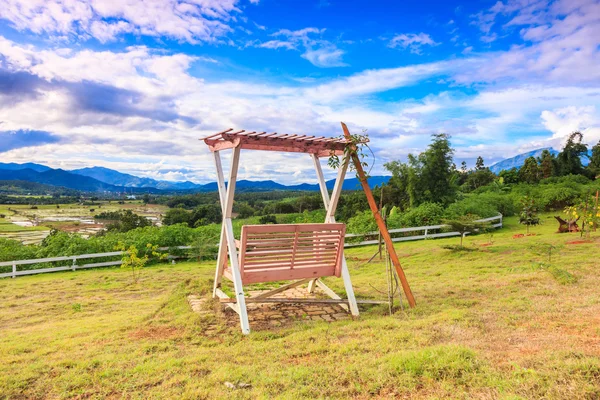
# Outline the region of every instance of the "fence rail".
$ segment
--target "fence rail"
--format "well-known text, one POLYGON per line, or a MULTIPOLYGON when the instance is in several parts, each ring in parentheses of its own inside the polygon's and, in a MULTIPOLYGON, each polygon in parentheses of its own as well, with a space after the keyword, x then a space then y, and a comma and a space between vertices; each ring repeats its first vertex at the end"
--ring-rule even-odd
MULTIPOLYGON (((392 241, 397 242, 419 240, 460 236, 461 232, 445 232, 429 233, 432 231, 437 231, 449 226, 443 224, 441 225, 433 225, 429 226, 413 227, 394 229, 389 230, 390 235, 401 233, 418 232, 423 231, 423 234, 411 236, 392 237, 392 241)), ((503 225, 503 217, 501 213, 499 216, 476 220, 476 222, 484 223, 489 222, 493 224, 489 225, 494 228, 501 228, 503 225), (498 221, 500 222, 492 223, 494 221, 498 221)), ((356 243, 346 242, 344 246, 346 248, 369 245, 379 244, 379 238, 371 240, 366 240, 356 243)), ((346 234, 346 239, 350 238, 378 236, 379 231, 360 234, 346 234)))
MULTIPOLYGON (((115 266, 122 264, 122 260, 89 263, 85 264, 77 264, 78 260, 113 257, 123 255, 124 251, 116 251, 114 252, 98 253, 67 256, 54 257, 38 259, 20 260, 0 262, 0 267, 12 267, 12 272, 0 273, 0 278, 12 277, 50 272, 53 272, 92 268, 98 267, 115 266), (41 264, 48 263, 60 262, 63 261, 68 261, 72 262, 68 265, 27 270, 18 270, 16 266, 23 265, 41 264)), ((182 249, 190 249, 192 246, 174 246, 170 248, 182 249)), ((163 251, 170 249, 169 247, 158 248, 163 251)), ((175 258, 173 255, 168 257, 175 258)))
MULTIPOLYGON (((0 273, 0 278, 13 277, 50 272, 54 272, 101 267, 122 265, 122 261, 120 260, 82 264, 78 264, 79 260, 102 258, 121 256, 125 252, 119 251, 112 252, 64 256, 39 259, 20 260, 0 262, 0 267, 12 267, 12 272, 0 273), (31 270, 18 270, 16 266, 59 262, 64 261, 70 262, 70 264, 61 266, 35 269, 31 270)), ((417 232, 423 231, 425 234, 410 236, 405 236, 392 238, 392 241, 396 242, 448 237, 457 236, 462 235, 458 232, 448 232, 428 233, 432 231, 440 230, 448 226, 446 225, 434 225, 430 226, 413 227, 388 230, 392 235, 400 233, 417 232)), ((379 244, 379 239, 367 240, 356 243, 345 243, 345 248, 368 245, 379 244)), ((495 228, 503 227, 502 214, 498 216, 479 220, 476 222, 492 222, 498 220, 499 222, 490 225, 495 228)), ((370 232, 362 234, 346 234, 346 238, 377 236, 379 232, 370 232)), ((178 246, 170 248, 183 249, 190 249, 192 246, 178 246)), ((163 251, 169 249, 167 246, 159 249, 163 251)), ((170 256, 172 259, 176 256, 170 256)))

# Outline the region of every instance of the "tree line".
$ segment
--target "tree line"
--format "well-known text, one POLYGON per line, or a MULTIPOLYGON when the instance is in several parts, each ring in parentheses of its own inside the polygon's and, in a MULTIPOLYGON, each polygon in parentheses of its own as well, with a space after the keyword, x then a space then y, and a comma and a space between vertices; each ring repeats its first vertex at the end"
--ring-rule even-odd
POLYGON ((408 162, 393 161, 385 164, 385 168, 392 173, 392 177, 384 189, 384 203, 398 207, 403 211, 427 203, 436 203, 446 207, 458 200, 462 194, 472 192, 485 186, 495 184, 501 189, 504 185, 521 183, 536 184, 544 179, 574 175, 579 175, 592 180, 600 174, 600 142, 592 147, 589 157, 588 147, 583 141, 583 135, 579 132, 574 132, 569 137, 562 151, 556 156, 546 149, 538 158, 528 157, 521 168, 514 168, 500 172, 497 177, 485 164, 482 157, 477 158, 475 168, 469 170, 464 160, 459 170, 453 160, 454 151, 450 143, 450 136, 446 134, 433 134, 432 141, 426 150, 417 155, 408 154, 408 162), (587 167, 583 166, 582 158, 590 158, 587 167))

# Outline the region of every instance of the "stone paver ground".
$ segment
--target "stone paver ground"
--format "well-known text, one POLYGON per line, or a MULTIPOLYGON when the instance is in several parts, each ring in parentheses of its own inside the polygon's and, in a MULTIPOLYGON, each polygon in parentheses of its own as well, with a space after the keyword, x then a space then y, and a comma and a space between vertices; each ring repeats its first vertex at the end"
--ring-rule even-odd
MULTIPOLYGON (((256 330, 261 330, 293 323, 297 321, 323 321, 332 322, 351 318, 350 314, 339 305, 335 304, 327 304, 255 303, 247 304, 248 315, 251 329, 256 330)), ((314 294, 308 293, 306 286, 288 289, 271 297, 274 298, 295 298, 312 299, 327 298, 320 288, 316 288, 314 294)), ((212 312, 205 304, 210 298, 189 295, 188 300, 193 311, 205 315, 212 312)), ((218 305, 224 309, 221 316, 226 324, 232 326, 239 326, 239 318, 236 312, 227 307, 218 305)), ((254 297, 269 290, 248 291, 248 297, 254 297)))

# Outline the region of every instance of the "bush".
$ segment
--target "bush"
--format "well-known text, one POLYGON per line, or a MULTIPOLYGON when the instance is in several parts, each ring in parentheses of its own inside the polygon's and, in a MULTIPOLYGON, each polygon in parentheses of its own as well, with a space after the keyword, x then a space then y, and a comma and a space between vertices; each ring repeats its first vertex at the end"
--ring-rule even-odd
MULTIPOLYGON (((36 252, 39 247, 32 245, 24 245, 20 242, 15 240, 0 238, 0 262, 7 261, 23 259, 31 259, 36 258, 36 252)), ((12 270, 12 267, 7 267, 6 271, 0 271, 1 272, 9 272, 8 270, 12 270)))
POLYGON ((410 209, 403 213, 394 212, 394 213, 390 212, 388 219, 388 225, 390 228, 411 227, 434 225, 440 224, 442 221, 444 213, 444 209, 440 204, 434 203, 424 203, 416 207, 410 209))
POLYGON ((489 205, 493 206, 496 211, 496 214, 490 216, 494 216, 500 213, 504 216, 511 216, 516 215, 519 209, 518 205, 516 204, 516 200, 513 196, 505 194, 491 192, 487 192, 471 197, 477 199, 473 201, 479 201, 489 205))
POLYGON ((555 177, 551 177, 541 180, 540 183, 541 185, 560 184, 567 183, 584 185, 590 183, 590 179, 582 175, 569 175, 565 176, 555 177))
POLYGON ((347 233, 364 233, 377 231, 378 229, 377 225, 371 211, 366 209, 365 211, 359 212, 353 217, 348 220, 347 227, 347 233))
POLYGON ((580 199, 583 192, 583 188, 575 188, 569 185, 564 184, 560 185, 549 185, 543 189, 539 201, 540 205, 547 211, 554 210, 561 210, 576 203, 580 199))
POLYGON ((487 199, 477 196, 468 197, 458 202, 451 204, 446 210, 444 214, 445 218, 454 219, 469 215, 476 215, 482 218, 492 217, 498 215, 498 211, 494 205, 489 203, 487 199))
POLYGON ((275 216, 273 215, 265 215, 261 217, 260 216, 259 222, 261 225, 270 224, 277 224, 277 220, 275 216))

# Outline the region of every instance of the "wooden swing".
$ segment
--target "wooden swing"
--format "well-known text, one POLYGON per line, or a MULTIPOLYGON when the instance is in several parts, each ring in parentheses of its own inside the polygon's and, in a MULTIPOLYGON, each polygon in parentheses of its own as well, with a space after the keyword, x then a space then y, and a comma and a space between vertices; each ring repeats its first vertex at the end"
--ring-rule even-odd
POLYGON ((203 139, 213 154, 217 173, 217 181, 223 219, 213 291, 213 296, 239 314, 242 332, 247 335, 250 331, 246 306, 246 302, 310 302, 310 299, 274 299, 270 297, 287 289, 308 283, 308 291, 312 293, 317 285, 333 299, 329 302, 342 303, 356 318, 359 313, 345 258, 343 253, 345 225, 335 222, 334 216, 341 193, 344 179, 350 160, 354 163, 362 185, 387 247, 411 308, 415 302, 392 244, 391 238, 379 213, 355 151, 345 151, 347 146, 354 146, 346 126, 342 123, 345 139, 299 135, 226 130, 207 137, 203 139), (243 226, 239 242, 233 235, 232 211, 241 149, 303 153, 309 154, 313 160, 326 213, 325 224, 250 225, 243 226), (343 156, 331 196, 328 191, 319 158, 333 155, 343 156), (244 284, 281 281, 293 282, 257 296, 246 299, 244 293, 244 284), (343 278, 347 299, 342 299, 318 278, 334 276, 343 278), (226 185, 219 151, 232 149, 231 167, 226 185), (231 298, 220 289, 223 275, 234 284, 235 299, 231 298))

